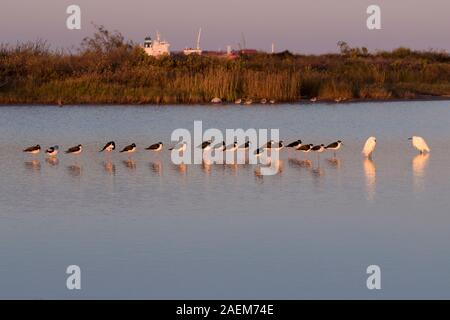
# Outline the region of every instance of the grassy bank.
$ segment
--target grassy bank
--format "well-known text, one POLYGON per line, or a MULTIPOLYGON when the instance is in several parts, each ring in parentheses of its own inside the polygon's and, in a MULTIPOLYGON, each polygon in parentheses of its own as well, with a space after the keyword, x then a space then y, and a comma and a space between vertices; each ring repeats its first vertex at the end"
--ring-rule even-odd
POLYGON ((450 55, 444 52, 420 52, 402 48, 389 52, 370 53, 364 48, 350 48, 344 43, 339 43, 339 53, 323 55, 294 55, 288 52, 276 54, 260 54, 245 56, 235 60, 198 56, 173 56, 156 59, 148 56, 136 45, 127 41, 118 33, 111 33, 100 27, 95 35, 84 40, 76 52, 57 52, 50 50, 44 42, 21 44, 15 46, 1 45, 0 50, 0 104, 38 103, 53 104, 61 101, 67 104, 86 104, 109 103, 113 104, 182 103, 205 103, 218 96, 225 101, 233 101, 238 98, 273 99, 279 102, 292 102, 302 98, 335 99, 365 99, 376 100, 416 98, 422 96, 437 96, 450 95, 450 55))

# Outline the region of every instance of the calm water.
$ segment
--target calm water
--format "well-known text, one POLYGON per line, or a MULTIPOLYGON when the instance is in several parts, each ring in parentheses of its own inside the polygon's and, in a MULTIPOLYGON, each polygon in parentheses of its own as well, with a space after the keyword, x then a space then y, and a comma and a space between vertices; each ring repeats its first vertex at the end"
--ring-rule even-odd
POLYGON ((329 105, 325 104, 240 107, 179 106, 175 107, 55 107, 0 107, 0 298, 450 298, 450 101, 329 105), (307 143, 328 143, 341 138, 345 144, 334 160, 330 152, 319 158, 283 151, 280 174, 273 176, 257 177, 253 166, 174 166, 167 151, 159 155, 145 153, 142 148, 159 141, 170 143, 170 133, 177 128, 193 129, 193 120, 203 120, 203 128, 280 128, 281 137, 288 141, 300 138, 307 143), (22 154, 21 148, 39 143, 44 147, 58 143, 63 149, 82 142, 86 150, 79 156, 58 155, 58 162, 48 162, 43 155, 33 156, 22 154), (116 140, 121 147, 134 141, 141 149, 132 157, 117 153, 106 155, 98 153, 99 147, 108 140, 116 140), (65 268, 73 263, 82 268, 82 291, 67 291, 65 268), (382 273, 382 291, 369 291, 366 287, 366 267, 372 264, 380 265, 382 273), (429 157, 419 157, 406 138, 414 134, 425 137, 433 151, 429 157), (378 146, 372 162, 363 160, 359 151, 369 135, 377 136, 378 146))

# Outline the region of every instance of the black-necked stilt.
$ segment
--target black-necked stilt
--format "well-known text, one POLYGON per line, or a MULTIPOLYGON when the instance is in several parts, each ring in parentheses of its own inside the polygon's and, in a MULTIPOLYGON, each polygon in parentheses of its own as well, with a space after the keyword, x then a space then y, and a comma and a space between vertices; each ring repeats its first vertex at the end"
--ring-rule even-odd
POLYGON ((173 147, 169 148, 170 151, 174 151, 183 152, 186 150, 187 144, 186 142, 183 142, 178 144, 173 147))
POLYGON ((243 145, 239 146, 238 149, 246 150, 249 149, 250 145, 250 141, 246 141, 243 145))
POLYGON ((421 154, 425 153, 425 152, 429 153, 430 151, 430 149, 426 142, 422 137, 418 136, 413 136, 407 139, 412 141, 412 143, 413 147, 417 149, 420 153, 421 154))
POLYGON ((132 153, 136 151, 136 147, 137 148, 135 143, 133 143, 123 148, 120 152, 123 153, 132 153))
POLYGON ((286 146, 288 148, 292 148, 297 149, 301 147, 302 145, 302 141, 300 140, 296 140, 298 141, 295 141, 291 143, 286 146))
POLYGON ((197 147, 200 148, 204 151, 207 151, 211 149, 211 145, 212 141, 211 140, 207 140, 207 141, 202 142, 202 144, 197 147))
POLYGON ((225 147, 224 151, 231 152, 233 152, 237 150, 238 146, 237 142, 235 142, 225 147))
POLYGON ((333 150, 334 152, 334 156, 336 156, 336 151, 340 149, 342 145, 342 141, 340 140, 337 141, 330 144, 325 147, 326 150, 333 150))
POLYGON ((154 151, 158 151, 162 150, 163 146, 163 143, 162 142, 158 142, 158 143, 153 144, 146 148, 145 150, 154 151))
POLYGON ((261 148, 262 148, 266 149, 271 148, 271 147, 274 142, 273 140, 270 140, 266 142, 261 148))
POLYGON ((101 152, 105 152, 103 151, 109 152, 113 151, 113 149, 114 151, 116 146, 114 141, 109 141, 111 142, 106 143, 104 147, 99 151, 101 152))
POLYGON ((41 147, 38 143, 38 145, 32 146, 27 148, 23 150, 23 152, 33 154, 37 154, 41 151, 41 147))
POLYGON ((367 139, 363 148, 362 153, 365 157, 370 158, 371 158, 376 146, 377 142, 376 138, 372 136, 367 139))
POLYGON ((78 145, 73 147, 72 147, 65 151, 66 154, 78 154, 82 152, 82 148, 83 149, 81 144, 78 145))
POLYGON ((50 147, 45 151, 46 155, 51 156, 49 157, 55 156, 57 155, 59 150, 59 146, 55 145, 55 146, 50 147))
POLYGON ((264 152, 264 148, 258 148, 254 153, 255 157, 260 157, 264 152))
POLYGON ((296 149, 297 151, 301 151, 305 153, 309 153, 311 150, 313 146, 313 144, 305 144, 307 145, 303 145, 296 149))
POLYGON ((311 150, 312 151, 317 153, 318 159, 321 152, 322 153, 325 149, 325 148, 324 144, 320 144, 322 145, 317 145, 312 147, 311 150))
POLYGON ((224 141, 221 141, 223 142, 217 144, 213 146, 213 149, 216 151, 221 151, 225 150, 226 146, 224 141))
POLYGON ((324 144, 320 144, 322 145, 317 145, 312 147, 311 150, 311 151, 321 153, 325 150, 325 148, 324 144))
POLYGON ((275 142, 272 140, 266 144, 266 149, 275 150, 277 151, 282 149, 284 146, 283 141, 275 142))

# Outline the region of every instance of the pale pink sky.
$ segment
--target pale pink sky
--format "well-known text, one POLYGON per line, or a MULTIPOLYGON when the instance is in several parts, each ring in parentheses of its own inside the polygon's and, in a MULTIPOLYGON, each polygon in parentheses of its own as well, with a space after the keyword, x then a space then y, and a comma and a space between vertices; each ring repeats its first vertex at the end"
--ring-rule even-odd
POLYGON ((194 45, 198 28, 202 27, 202 48, 212 50, 225 49, 227 44, 234 45, 241 41, 241 33, 245 34, 247 47, 270 51, 272 41, 276 44, 276 49, 307 53, 336 52, 336 41, 343 40, 354 46, 365 46, 371 49, 390 49, 401 46, 406 46, 418 49, 444 49, 450 52, 450 1, 444 0, 266 0, 86 0, 20 0, 8 1, 2 0, 0 11, 0 42, 13 43, 41 38, 47 40, 53 47, 68 47, 72 45, 78 45, 82 38, 93 33, 91 21, 122 32, 126 38, 139 42, 148 34, 153 35, 157 29, 172 44, 172 49, 177 50, 194 45), (379 4, 382 10, 382 31, 369 31, 366 27, 366 8, 371 4, 379 4), (68 30, 65 25, 67 15, 65 11, 69 4, 78 4, 82 10, 82 30, 78 31, 68 30))

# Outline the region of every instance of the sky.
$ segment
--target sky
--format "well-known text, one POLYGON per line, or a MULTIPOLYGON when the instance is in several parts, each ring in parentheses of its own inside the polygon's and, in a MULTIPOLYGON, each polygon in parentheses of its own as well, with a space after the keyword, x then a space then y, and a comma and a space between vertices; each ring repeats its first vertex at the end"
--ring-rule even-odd
POLYGON ((92 23, 103 25, 110 30, 118 30, 128 39, 141 43, 146 35, 154 36, 158 29, 165 40, 170 42, 172 50, 180 50, 186 47, 195 45, 198 29, 202 28, 201 47, 205 50, 225 50, 228 44, 237 47, 244 35, 247 48, 270 51, 273 42, 277 51, 289 50, 300 53, 324 53, 337 51, 336 43, 342 39, 352 46, 364 46, 372 50, 387 50, 403 46, 415 49, 433 49, 450 51, 450 1, 445 0, 221 0, 37 0, 1 0, 0 13, 0 42, 12 44, 39 39, 47 40, 53 48, 68 48, 77 47, 83 38, 92 34, 94 30, 92 23), (373 3, 381 7, 381 30, 368 30, 366 24, 367 17, 366 8, 373 3), (66 8, 73 3, 81 7, 81 30, 69 30, 66 26, 67 13, 66 8))

